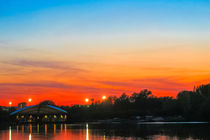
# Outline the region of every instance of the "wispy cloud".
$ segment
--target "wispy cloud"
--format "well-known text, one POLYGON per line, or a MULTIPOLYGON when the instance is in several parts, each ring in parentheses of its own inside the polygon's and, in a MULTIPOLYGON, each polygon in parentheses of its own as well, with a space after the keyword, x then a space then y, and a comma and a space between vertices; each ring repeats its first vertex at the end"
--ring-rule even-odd
POLYGON ((119 87, 130 88, 146 88, 159 90, 172 91, 176 91, 184 87, 185 85, 185 84, 172 80, 169 78, 141 78, 139 79, 135 79, 122 82, 112 81, 96 81, 101 84, 119 87))
POLYGON ((52 61, 46 60, 34 60, 22 59, 20 60, 15 60, 5 61, 1 61, 1 63, 6 64, 19 66, 24 67, 32 67, 41 68, 58 69, 63 69, 72 71, 77 72, 83 72, 88 71, 83 69, 78 68, 75 66, 70 62, 69 63, 67 62, 52 61))
POLYGON ((142 78, 138 79, 135 79, 131 81, 142 83, 146 82, 157 83, 164 85, 168 85, 179 86, 183 86, 183 84, 174 80, 173 80, 170 78, 142 78))
POLYGON ((44 87, 59 88, 69 88, 73 86, 69 85, 68 85, 56 82, 44 81, 43 82, 31 83, 0 83, 0 86, 17 86, 32 87, 44 87))
POLYGON ((121 82, 107 81, 99 81, 97 82, 105 85, 118 86, 129 86, 133 83, 129 82, 121 82))
POLYGON ((42 82, 28 83, 0 83, 0 88, 3 87, 36 87, 43 88, 41 87, 46 88, 54 88, 70 90, 70 91, 73 90, 80 92, 78 91, 83 91, 87 93, 91 93, 92 91, 93 95, 95 93, 99 93, 101 91, 112 91, 110 90, 117 91, 127 91, 125 90, 120 89, 104 88, 96 87, 92 86, 78 85, 69 84, 61 83, 53 81, 40 81, 42 82))

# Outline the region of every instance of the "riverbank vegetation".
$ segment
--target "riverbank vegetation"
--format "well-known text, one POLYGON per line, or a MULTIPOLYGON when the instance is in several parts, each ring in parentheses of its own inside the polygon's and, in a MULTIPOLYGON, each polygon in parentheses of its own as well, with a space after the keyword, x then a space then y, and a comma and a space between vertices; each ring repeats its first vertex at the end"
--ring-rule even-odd
POLYGON ((150 117, 157 118, 161 121, 161 120, 172 121, 210 121, 210 84, 206 85, 195 87, 193 91, 182 91, 178 93, 177 98, 167 97, 157 97, 152 94, 152 92, 146 89, 143 90, 138 93, 134 93, 130 96, 124 93, 120 97, 112 96, 108 97, 107 99, 102 102, 91 100, 93 102, 89 105, 83 106, 79 105, 75 105, 70 107, 66 106, 62 106, 62 108, 68 111, 70 117, 70 121, 89 121, 109 119, 115 118, 126 119, 141 119, 146 120, 150 117))
MULTIPOLYGON (((176 98, 168 97, 158 97, 154 96, 150 90, 144 89, 138 93, 134 93, 129 96, 124 93, 119 97, 113 96, 108 97, 107 99, 102 102, 91 99, 91 103, 88 105, 83 105, 63 106, 60 107, 68 112, 68 122, 94 121, 103 120, 127 120, 150 121, 206 121, 210 122, 210 84, 207 85, 202 85, 194 88, 193 91, 182 91, 178 93, 176 98)), ((15 111, 15 107, 11 107, 9 111, 0 110, 0 122, 4 122, 9 120, 9 112, 15 111)), ((44 103, 53 103, 50 101, 45 101, 44 103)))

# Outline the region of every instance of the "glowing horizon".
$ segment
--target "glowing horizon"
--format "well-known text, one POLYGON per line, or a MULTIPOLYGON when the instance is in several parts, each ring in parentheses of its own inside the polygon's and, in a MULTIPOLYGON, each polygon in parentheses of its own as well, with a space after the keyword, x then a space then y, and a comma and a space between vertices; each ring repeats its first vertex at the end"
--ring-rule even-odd
POLYGON ((124 92, 128 94, 139 91, 146 88, 152 91, 155 96, 169 96, 176 97, 179 91, 186 90, 192 90, 194 86, 210 83, 210 58, 209 54, 210 50, 210 8, 209 10, 210 2, 206 0, 196 1, 185 0, 181 1, 173 0, 169 1, 153 0, 149 1, 145 0, 136 0, 132 1, 126 0, 119 1, 103 0, 80 0, 62 1, 56 0, 52 1, 46 0, 29 1, 25 0, 19 1, 16 0, 12 2, 8 1, 0 2, 0 101, 0 105, 7 105, 11 101, 13 106, 32 98, 34 104, 46 99, 49 99, 60 105, 83 104, 85 98, 92 98, 101 99, 102 95, 111 96, 119 96, 124 92))

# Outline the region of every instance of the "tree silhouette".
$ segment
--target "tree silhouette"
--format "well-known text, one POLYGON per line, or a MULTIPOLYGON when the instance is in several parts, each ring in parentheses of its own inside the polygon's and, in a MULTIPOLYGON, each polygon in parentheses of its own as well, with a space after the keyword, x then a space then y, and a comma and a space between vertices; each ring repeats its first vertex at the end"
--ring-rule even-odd
MULTIPOLYGON (((169 118, 172 116, 183 116, 186 121, 210 121, 210 84, 206 85, 195 87, 193 91, 183 91, 179 92, 176 98, 168 97, 155 97, 152 92, 147 89, 143 89, 138 93, 134 93, 130 96, 124 93, 119 97, 113 96, 107 97, 107 99, 101 102, 100 100, 91 99, 92 105, 90 106, 76 105, 70 106, 72 107, 66 106, 62 106, 68 113, 69 111, 70 121, 92 121, 100 119, 108 119, 117 117, 120 118, 124 118, 128 119, 133 116, 144 116, 148 115, 155 116, 159 116, 169 118)), ((56 105, 50 100, 46 100, 42 102, 41 101, 40 105, 56 105)), ((0 118, 7 118, 8 113, 6 113, 0 110, 0 114, 4 114, 0 118)))

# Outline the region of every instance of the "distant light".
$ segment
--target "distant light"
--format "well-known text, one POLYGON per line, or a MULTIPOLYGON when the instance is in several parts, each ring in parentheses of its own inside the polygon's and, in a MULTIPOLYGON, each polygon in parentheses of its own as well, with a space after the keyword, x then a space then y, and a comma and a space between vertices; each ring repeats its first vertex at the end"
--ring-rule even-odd
POLYGON ((9 105, 12 105, 12 102, 10 100, 9 105))
POLYGON ((106 96, 102 96, 102 99, 105 100, 106 98, 106 96))
POLYGON ((87 98, 86 97, 85 102, 89 102, 89 99, 87 98))
POLYGON ((31 102, 32 100, 30 97, 28 101, 31 102))

